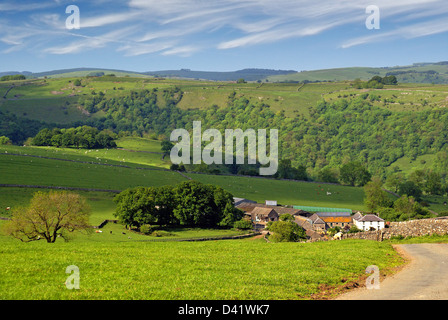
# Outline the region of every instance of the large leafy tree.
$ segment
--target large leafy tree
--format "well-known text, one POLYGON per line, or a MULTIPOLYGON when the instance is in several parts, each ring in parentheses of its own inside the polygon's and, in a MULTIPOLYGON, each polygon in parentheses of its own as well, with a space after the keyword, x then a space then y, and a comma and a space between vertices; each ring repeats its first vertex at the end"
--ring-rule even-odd
POLYGON ((115 215, 120 222, 130 227, 139 227, 146 224, 169 225, 196 226, 201 227, 232 227, 235 221, 240 220, 243 216, 242 212, 234 207, 234 202, 232 194, 217 186, 205 184, 195 181, 187 181, 175 186, 164 186, 156 188, 138 187, 125 190, 116 196, 114 200, 117 205, 115 215))
POLYGON ((269 231, 274 232, 268 239, 274 242, 296 242, 302 239, 306 239, 306 235, 305 230, 296 223, 292 221, 274 221, 269 227, 269 231))
POLYGON ((365 197, 364 202, 367 207, 370 211, 375 212, 379 210, 377 209, 390 207, 393 205, 393 201, 389 197, 387 193, 382 188, 382 184, 380 178, 375 177, 364 186, 365 197))
POLYGON ((115 215, 119 220, 119 222, 129 227, 139 227, 145 224, 149 224, 157 222, 157 210, 155 202, 155 192, 154 188, 140 187, 135 187, 137 188, 128 189, 115 196, 114 200, 117 205, 115 215))
POLYGON ((369 182, 371 178, 371 174, 369 172, 361 163, 356 161, 353 161, 343 165, 340 169, 340 180, 343 182, 348 184, 352 186, 364 186, 368 182, 369 182))
POLYGON ((195 181, 187 181, 178 185, 175 190, 175 196, 176 206, 173 213, 181 225, 208 227, 216 226, 222 219, 222 211, 225 207, 225 197, 224 190, 220 190, 220 188, 210 185, 206 185, 195 181), (215 193, 217 198, 215 203, 215 193))
POLYGON ((77 231, 90 231, 89 218, 90 208, 83 197, 74 193, 55 191, 50 191, 49 193, 39 192, 35 193, 28 207, 14 210, 12 220, 6 223, 5 229, 8 234, 24 242, 34 241, 44 239, 49 243, 54 243, 59 236, 68 241, 68 234, 77 231))

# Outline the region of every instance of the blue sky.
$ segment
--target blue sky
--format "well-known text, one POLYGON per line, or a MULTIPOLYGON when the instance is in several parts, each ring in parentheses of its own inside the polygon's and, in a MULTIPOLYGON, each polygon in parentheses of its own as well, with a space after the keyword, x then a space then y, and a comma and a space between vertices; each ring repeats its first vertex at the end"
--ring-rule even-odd
POLYGON ((448 0, 380 0, 374 1, 322 0, 318 1, 292 0, 132 0, 115 1, 95 0, 61 0, 19 1, 5 0, 0 3, 0 71, 27 71, 38 72, 59 69, 82 67, 92 67, 138 71, 149 71, 186 68, 197 70, 231 71, 246 68, 259 68, 305 70, 357 66, 369 66, 373 67, 407 65, 417 62, 435 62, 448 60, 448 0), (70 5, 76 5, 80 12, 80 29, 68 29, 65 22, 70 15, 65 9, 70 5), (380 29, 368 29, 365 23, 370 14, 365 11, 369 5, 376 5, 380 14, 380 29))

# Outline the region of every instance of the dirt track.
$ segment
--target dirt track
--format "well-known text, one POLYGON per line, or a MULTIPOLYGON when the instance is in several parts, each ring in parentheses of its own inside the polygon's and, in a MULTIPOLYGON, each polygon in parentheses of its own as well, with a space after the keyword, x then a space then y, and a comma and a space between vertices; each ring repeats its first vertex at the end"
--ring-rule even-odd
POLYGON ((364 287, 349 292, 338 297, 336 300, 444 300, 448 299, 448 244, 407 244, 397 246, 397 250, 411 260, 409 264, 402 270, 396 274, 381 281, 379 289, 368 289, 364 287))

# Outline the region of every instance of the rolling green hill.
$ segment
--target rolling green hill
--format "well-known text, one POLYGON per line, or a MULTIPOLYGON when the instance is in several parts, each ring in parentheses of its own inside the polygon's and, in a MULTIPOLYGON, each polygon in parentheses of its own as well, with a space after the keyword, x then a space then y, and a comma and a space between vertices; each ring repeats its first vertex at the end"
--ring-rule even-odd
POLYGON ((357 67, 353 67, 329 69, 302 71, 294 74, 280 75, 274 75, 267 78, 268 82, 292 82, 315 81, 336 81, 353 80, 357 78, 363 80, 367 80, 377 75, 383 77, 387 75, 395 75, 400 83, 423 83, 448 84, 448 62, 440 62, 438 63, 416 63, 410 66, 385 67, 381 68, 357 67))
POLYGON ((249 81, 277 82, 330 81, 342 81, 359 79, 367 80, 376 75, 382 76, 391 75, 396 75, 400 83, 423 83, 448 84, 448 61, 444 61, 433 63, 417 63, 407 66, 379 67, 353 67, 313 70, 303 70, 299 72, 292 70, 279 70, 250 68, 234 71, 199 71, 187 69, 173 70, 162 70, 141 72, 111 69, 93 68, 79 68, 56 70, 35 73, 11 71, 7 72, 0 72, 0 76, 22 74, 31 79, 39 78, 84 77, 90 75, 103 75, 114 74, 121 77, 130 77, 145 78, 149 77, 215 81, 235 81, 242 79, 249 81))

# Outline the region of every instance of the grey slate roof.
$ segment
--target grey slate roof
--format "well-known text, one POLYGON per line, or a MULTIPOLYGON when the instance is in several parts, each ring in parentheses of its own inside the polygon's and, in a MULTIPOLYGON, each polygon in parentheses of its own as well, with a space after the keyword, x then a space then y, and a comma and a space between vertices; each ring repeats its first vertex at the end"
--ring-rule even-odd
POLYGON ((367 215, 360 217, 359 216, 356 220, 360 222, 383 222, 385 221, 376 215, 372 214, 367 214, 367 215))

